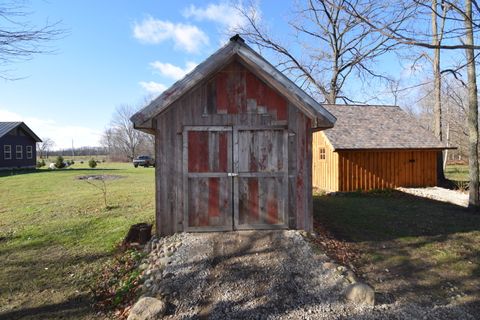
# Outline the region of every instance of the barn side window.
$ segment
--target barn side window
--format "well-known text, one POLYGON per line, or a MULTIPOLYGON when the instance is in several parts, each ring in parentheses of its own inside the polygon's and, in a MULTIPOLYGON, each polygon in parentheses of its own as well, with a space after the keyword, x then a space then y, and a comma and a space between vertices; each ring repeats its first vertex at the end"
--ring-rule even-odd
POLYGON ((32 146, 26 146, 26 153, 27 159, 32 159, 33 155, 32 146))
POLYGON ((21 145, 16 145, 16 159, 23 159, 23 146, 21 145))
POLYGON ((325 148, 320 148, 319 151, 320 156, 320 160, 325 160, 326 158, 326 153, 325 148))
POLYGON ((4 145, 4 160, 11 160, 12 158, 11 149, 11 145, 4 145))

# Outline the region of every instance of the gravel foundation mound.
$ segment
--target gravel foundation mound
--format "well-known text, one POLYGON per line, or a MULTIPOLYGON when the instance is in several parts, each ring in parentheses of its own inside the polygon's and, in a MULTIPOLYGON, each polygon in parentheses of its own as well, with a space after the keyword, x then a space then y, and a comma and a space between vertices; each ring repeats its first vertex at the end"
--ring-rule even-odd
POLYGON ((347 279, 350 270, 334 263, 324 254, 313 250, 299 231, 250 231, 217 233, 177 234, 171 237, 155 239, 146 246, 150 253, 142 265, 144 282, 143 286, 144 296, 152 296, 166 301, 167 307, 165 319, 422 319, 476 319, 459 306, 453 305, 424 307, 414 304, 405 304, 377 299, 378 303, 374 306, 357 306, 345 301, 345 290, 350 283, 347 279))

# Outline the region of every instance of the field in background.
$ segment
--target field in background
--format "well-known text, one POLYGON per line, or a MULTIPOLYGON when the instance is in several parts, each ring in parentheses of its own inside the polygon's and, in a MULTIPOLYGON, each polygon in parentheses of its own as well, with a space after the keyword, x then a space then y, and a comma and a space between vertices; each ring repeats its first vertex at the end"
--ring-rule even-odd
POLYGON ((467 181, 469 180, 468 175, 468 166, 466 165, 449 165, 446 167, 445 174, 446 178, 455 181, 467 181))
MULTIPOLYGON (((98 155, 78 156, 64 155, 63 157, 65 161, 70 160, 74 160, 75 162, 79 162, 84 161, 82 162, 87 163, 90 159, 94 159, 102 162, 107 160, 108 156, 106 155, 98 155)), ((55 162, 57 156, 48 156, 50 157, 45 157, 43 160, 47 163, 55 162)), ((37 161, 41 160, 41 159, 37 157, 37 161)))
POLYGON ((100 163, 96 169, 90 169, 86 163, 82 164, 77 163, 70 168, 61 170, 43 169, 29 173, 25 171, 12 172, 8 171, 0 172, 0 318, 40 317, 47 318, 60 315, 66 318, 93 318, 88 291, 94 280, 100 266, 112 256, 116 244, 121 241, 132 224, 145 221, 152 223, 154 219, 154 168, 134 168, 131 164, 119 163, 100 163), (103 198, 99 190, 75 177, 91 174, 118 175, 122 178, 107 181, 107 194, 109 209, 104 208, 103 198))

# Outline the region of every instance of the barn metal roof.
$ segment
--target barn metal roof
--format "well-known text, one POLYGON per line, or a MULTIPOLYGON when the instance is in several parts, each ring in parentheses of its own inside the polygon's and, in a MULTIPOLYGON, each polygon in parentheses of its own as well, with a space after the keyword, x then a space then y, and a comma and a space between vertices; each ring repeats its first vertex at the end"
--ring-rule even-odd
POLYGON ((27 125, 23 122, 0 122, 0 138, 7 134, 8 133, 12 130, 19 126, 21 126, 23 130, 25 130, 36 142, 40 142, 42 141, 27 125))
POLYGON ((199 65, 182 79, 176 82, 148 105, 131 117, 133 123, 135 128, 148 130, 152 128, 152 118, 163 112, 174 102, 193 87, 228 63, 235 56, 248 67, 259 77, 282 94, 292 103, 308 116, 314 120, 313 127, 320 128, 331 128, 335 122, 335 117, 331 114, 317 102, 283 74, 256 52, 246 44, 242 38, 236 35, 225 45, 199 65))
POLYGON ((403 111, 400 107, 394 106, 371 106, 349 105, 324 105, 324 107, 336 117, 337 121, 334 128, 325 130, 324 133, 335 150, 372 149, 446 149, 448 147, 437 139, 432 132, 425 128, 412 116, 403 111))

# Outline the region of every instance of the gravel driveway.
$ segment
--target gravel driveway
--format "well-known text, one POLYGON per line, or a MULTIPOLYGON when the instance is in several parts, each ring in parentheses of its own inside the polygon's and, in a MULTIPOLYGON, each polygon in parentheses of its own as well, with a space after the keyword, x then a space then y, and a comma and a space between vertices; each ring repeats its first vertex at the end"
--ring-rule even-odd
POLYGON ((153 250, 148 261, 149 267, 156 271, 149 271, 146 285, 153 294, 167 301, 166 319, 459 319, 475 319, 456 305, 424 307, 412 304, 402 305, 379 296, 375 307, 355 306, 344 301, 344 292, 349 283, 342 274, 343 268, 331 263, 330 259, 322 253, 314 251, 298 231, 254 231, 213 233, 179 234, 169 238, 164 238, 153 244, 153 250))
POLYGON ((422 197, 439 201, 451 203, 460 206, 464 207, 468 207, 468 194, 457 190, 452 190, 439 187, 413 188, 410 188, 399 187, 397 190, 420 197, 422 197))

